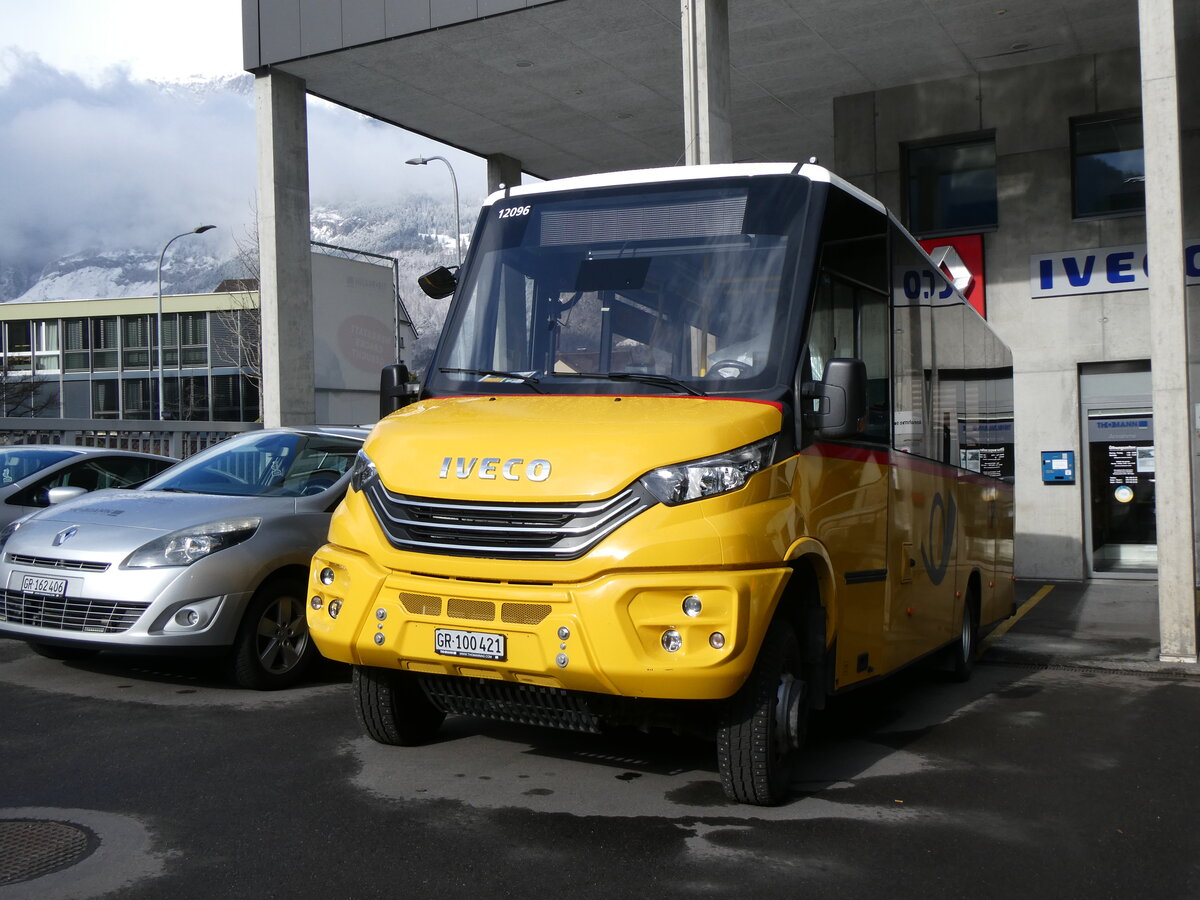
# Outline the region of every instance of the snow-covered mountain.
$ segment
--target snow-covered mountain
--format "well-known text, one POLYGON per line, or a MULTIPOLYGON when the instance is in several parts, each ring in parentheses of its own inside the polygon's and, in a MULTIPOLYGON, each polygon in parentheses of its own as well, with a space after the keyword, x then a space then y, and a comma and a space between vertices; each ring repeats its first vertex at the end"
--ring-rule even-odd
MULTIPOLYGON (((157 254, 140 250, 98 251, 78 253, 56 260, 42 270, 23 291, 10 296, 5 284, 0 283, 0 302, 35 302, 45 300, 115 298, 155 295, 157 291, 157 254)), ((232 260, 221 260, 209 255, 187 253, 181 248, 164 261, 163 288, 165 294, 208 292, 224 277, 235 277, 232 260)), ((12 288, 19 286, 14 276, 12 288)))

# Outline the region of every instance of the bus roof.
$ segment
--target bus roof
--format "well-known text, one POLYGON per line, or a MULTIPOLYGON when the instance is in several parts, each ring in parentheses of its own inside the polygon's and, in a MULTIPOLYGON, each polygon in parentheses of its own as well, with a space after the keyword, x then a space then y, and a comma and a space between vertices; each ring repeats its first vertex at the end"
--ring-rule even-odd
POLYGON ((663 167, 576 176, 537 183, 518 185, 495 192, 487 198, 484 205, 490 205, 507 197, 519 197, 566 190, 577 190, 630 185, 651 184, 713 178, 797 174, 812 181, 827 183, 848 193, 882 213, 886 213, 885 207, 877 200, 820 165, 809 163, 783 163, 737 163, 708 165, 663 167))

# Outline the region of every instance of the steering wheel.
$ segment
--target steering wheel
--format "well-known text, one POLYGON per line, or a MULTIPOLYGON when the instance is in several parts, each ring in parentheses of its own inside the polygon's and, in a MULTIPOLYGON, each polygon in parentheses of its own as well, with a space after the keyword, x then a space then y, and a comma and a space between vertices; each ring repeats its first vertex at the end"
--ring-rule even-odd
POLYGON ((323 492, 333 485, 342 475, 334 469, 320 469, 308 474, 300 492, 300 496, 310 496, 323 492))
POLYGON ((737 359, 724 359, 713 362, 709 367, 709 373, 718 373, 722 370, 727 369, 734 369, 734 375, 721 375, 721 377, 728 377, 739 378, 744 374, 752 371, 753 366, 737 359))

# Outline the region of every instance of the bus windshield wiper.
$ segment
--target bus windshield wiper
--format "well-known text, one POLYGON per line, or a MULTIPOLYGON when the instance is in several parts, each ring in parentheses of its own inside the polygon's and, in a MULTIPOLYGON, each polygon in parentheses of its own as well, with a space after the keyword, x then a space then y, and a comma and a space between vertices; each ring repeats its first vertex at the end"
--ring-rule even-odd
POLYGON ((706 396, 705 393, 672 376, 652 373, 620 372, 557 372, 553 373, 555 377, 597 378, 618 381, 634 381, 643 383, 673 387, 683 393, 687 393, 696 396, 706 396))
POLYGON ((539 393, 546 393, 538 385, 538 379, 532 375, 522 373, 499 370, 462 368, 448 368, 444 367, 437 370, 444 374, 470 374, 482 376, 488 376, 518 380, 524 383, 539 393))

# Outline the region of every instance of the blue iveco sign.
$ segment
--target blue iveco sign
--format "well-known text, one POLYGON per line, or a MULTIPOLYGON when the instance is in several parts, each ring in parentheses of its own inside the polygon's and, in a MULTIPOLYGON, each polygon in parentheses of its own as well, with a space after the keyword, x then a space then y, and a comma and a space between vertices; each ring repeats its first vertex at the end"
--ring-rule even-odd
MULTIPOLYGON (((1032 255, 1030 259, 1030 285, 1032 298, 1138 290, 1146 290, 1149 284, 1149 266, 1145 244, 1032 255)), ((1187 284, 1200 284, 1200 240, 1188 240, 1183 249, 1187 284)))

